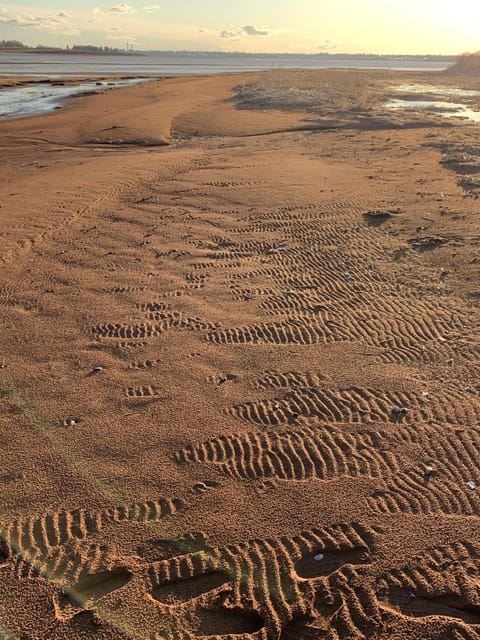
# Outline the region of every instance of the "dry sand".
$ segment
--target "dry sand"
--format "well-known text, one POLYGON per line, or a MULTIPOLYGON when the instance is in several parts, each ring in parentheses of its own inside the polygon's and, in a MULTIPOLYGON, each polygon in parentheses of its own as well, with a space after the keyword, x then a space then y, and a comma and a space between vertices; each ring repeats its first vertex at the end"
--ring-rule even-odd
POLYGON ((54 114, 0 123, 0 242, 1 258, 0 637, 43 640, 186 639, 209 636, 243 640, 480 638, 480 455, 479 310, 480 235, 477 185, 480 168, 480 126, 383 112, 380 99, 392 82, 405 82, 403 74, 321 72, 292 76, 269 74, 169 79, 72 101, 54 114))

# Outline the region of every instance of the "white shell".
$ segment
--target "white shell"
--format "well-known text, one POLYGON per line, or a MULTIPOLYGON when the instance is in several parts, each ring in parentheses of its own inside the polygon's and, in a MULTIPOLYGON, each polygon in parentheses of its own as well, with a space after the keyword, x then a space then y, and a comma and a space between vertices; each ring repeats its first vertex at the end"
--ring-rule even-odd
POLYGON ((467 483, 467 487, 472 490, 475 489, 476 489, 476 483, 472 481, 468 482, 467 483))
POLYGON ((324 559, 325 555, 321 553, 314 555, 314 560, 316 561, 320 561, 324 559))

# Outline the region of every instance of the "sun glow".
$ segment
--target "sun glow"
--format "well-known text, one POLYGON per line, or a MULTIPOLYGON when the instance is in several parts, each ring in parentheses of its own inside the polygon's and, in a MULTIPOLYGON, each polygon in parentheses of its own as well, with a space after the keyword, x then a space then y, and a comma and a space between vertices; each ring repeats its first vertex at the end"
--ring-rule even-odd
POLYGON ((72 9, 61 0, 43 2, 21 1, 3 5, 0 9, 0 20, 3 38, 19 40, 29 45, 44 44, 55 46, 77 43, 99 45, 134 43, 136 49, 213 50, 314 53, 323 52, 433 54, 456 54, 480 49, 478 26, 480 22, 480 5, 470 0, 460 0, 454 4, 446 1, 384 0, 327 0, 321 3, 313 3, 309 0, 297 0, 294 8, 285 0, 246 1, 226 8, 219 0, 205 0, 201 5, 195 0, 157 4, 144 4, 136 1, 104 3, 94 7, 85 0, 79 0, 72 9))

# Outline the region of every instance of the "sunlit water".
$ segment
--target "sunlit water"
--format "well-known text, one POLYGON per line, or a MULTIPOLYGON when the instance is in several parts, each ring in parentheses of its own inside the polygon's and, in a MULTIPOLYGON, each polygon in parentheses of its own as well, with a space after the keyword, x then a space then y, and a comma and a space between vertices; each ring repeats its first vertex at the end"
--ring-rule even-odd
POLYGON ((480 96, 480 90, 470 90, 453 87, 445 87, 426 85, 418 85, 414 84, 408 85, 399 85, 395 90, 400 93, 426 94, 445 96, 463 97, 467 98, 480 96))
POLYGON ((447 68, 452 62, 417 58, 393 57, 379 57, 331 56, 323 54, 309 56, 295 55, 253 55, 237 54, 231 55, 196 52, 190 53, 186 52, 172 53, 148 53, 144 55, 103 55, 51 53, 0 53, 0 75, 58 78, 75 76, 88 77, 115 75, 150 75, 207 74, 237 71, 256 71, 277 68, 293 69, 356 68, 413 70, 420 71, 425 70, 438 71, 447 68))
POLYGON ((469 104, 472 100, 480 97, 480 91, 448 87, 436 87, 424 85, 400 85, 395 89, 402 97, 390 99, 385 106, 389 109, 397 110, 404 109, 412 110, 418 113, 425 112, 433 112, 444 117, 451 118, 458 118, 467 119, 474 122, 480 122, 480 111, 471 108, 469 104), (451 97, 458 99, 463 99, 463 102, 453 101, 447 99, 451 97))
POLYGON ((0 119, 15 118, 44 113, 60 108, 65 99, 74 96, 93 91, 97 92, 119 87, 123 87, 146 81, 138 79, 131 79, 127 80, 118 80, 99 83, 95 82, 82 82, 76 85, 56 86, 46 83, 41 83, 13 88, 5 88, 0 91, 0 119))

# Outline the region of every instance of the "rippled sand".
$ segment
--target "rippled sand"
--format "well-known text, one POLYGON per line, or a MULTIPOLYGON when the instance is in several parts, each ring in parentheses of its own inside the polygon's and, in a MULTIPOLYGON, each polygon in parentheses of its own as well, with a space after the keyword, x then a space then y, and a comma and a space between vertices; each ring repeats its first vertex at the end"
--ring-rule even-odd
POLYGON ((170 79, 69 101, 61 111, 0 124, 1 317, 0 396, 3 440, 0 455, 0 637, 30 639, 186 639, 208 637, 250 640, 341 638, 477 638, 480 621, 477 593, 480 579, 479 490, 479 208, 480 142, 478 125, 452 122, 434 114, 391 113, 384 105, 394 86, 424 79, 395 73, 358 72, 270 73, 170 79))

